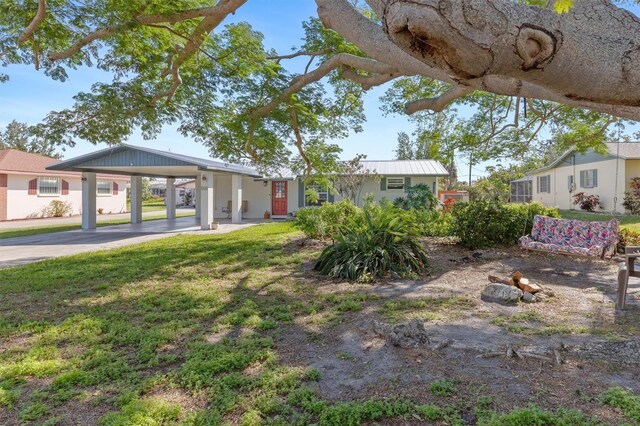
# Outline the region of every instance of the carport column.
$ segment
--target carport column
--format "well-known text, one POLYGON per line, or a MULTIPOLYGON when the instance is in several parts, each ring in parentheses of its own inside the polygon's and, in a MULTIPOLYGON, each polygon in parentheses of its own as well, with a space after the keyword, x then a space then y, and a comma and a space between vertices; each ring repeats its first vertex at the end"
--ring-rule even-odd
POLYGON ((214 220, 214 186, 215 184, 213 172, 201 172, 201 179, 200 177, 201 184, 200 199, 201 229, 206 230, 210 229, 211 224, 214 220))
POLYGON ((167 178, 166 183, 167 188, 166 191, 166 200, 167 220, 175 220, 176 216, 176 195, 175 182, 175 178, 167 178))
POLYGON ((195 195, 194 193, 195 201, 195 219, 198 220, 200 219, 201 215, 200 201, 201 195, 201 178, 200 174, 198 174, 195 179, 195 195))
POLYGON ((232 223, 237 224, 242 223, 242 204, 243 196, 242 175, 232 175, 232 223))
POLYGON ((82 172, 82 230, 89 230, 96 229, 96 214, 97 210, 96 199, 96 174, 91 172, 82 172))
POLYGON ((132 176, 131 179, 131 219, 131 223, 134 224, 142 223, 142 176, 132 176))

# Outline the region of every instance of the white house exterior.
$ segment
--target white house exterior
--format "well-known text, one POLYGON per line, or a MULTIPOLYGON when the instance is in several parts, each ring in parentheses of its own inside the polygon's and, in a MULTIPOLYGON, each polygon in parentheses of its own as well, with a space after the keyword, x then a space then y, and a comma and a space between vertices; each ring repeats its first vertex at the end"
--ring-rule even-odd
MULTIPOLYGON (((41 217, 53 200, 57 200, 69 203, 72 209, 72 214, 79 215, 82 211, 81 173, 50 171, 45 168, 61 161, 52 158, 11 149, 0 150, 0 221, 41 217)), ((97 175, 98 194, 96 207, 104 214, 126 212, 126 186, 129 179, 123 176, 97 175)))
MULTIPOLYGON (((82 203, 90 208, 83 210, 83 229, 95 229, 95 213, 92 207, 97 200, 96 182, 98 173, 106 173, 129 176, 131 180, 131 223, 140 223, 142 204, 142 176, 166 178, 166 200, 168 221, 176 218, 176 205, 180 203, 180 190, 193 189, 195 193, 196 218, 200 222, 202 229, 209 229, 215 220, 230 217, 233 223, 240 223, 243 218, 254 219, 262 218, 267 212, 273 217, 286 217, 309 204, 305 196, 306 187, 303 178, 289 172, 287 176, 265 177, 250 167, 129 145, 123 144, 72 159, 50 166, 49 170, 64 172, 70 171, 81 172, 84 178, 82 192, 82 203), (180 179, 192 179, 191 183, 182 185, 180 179)), ((367 180, 362 190, 362 195, 372 194, 376 200, 387 199, 392 200, 405 195, 410 186, 424 182, 435 194, 437 190, 439 177, 448 176, 448 172, 439 162, 431 160, 409 161, 363 161, 363 168, 368 174, 374 172, 380 178, 367 180)), ((321 202, 337 201, 341 197, 323 188, 318 188, 321 202)))
POLYGON ((549 206, 553 206, 563 209, 572 209, 577 208, 573 203, 573 197, 576 193, 583 192, 588 195, 598 195, 605 211, 615 210, 619 212, 623 211, 622 204, 625 191, 629 190, 629 183, 632 177, 640 177, 640 143, 636 142, 606 143, 607 151, 603 155, 592 150, 582 153, 572 150, 566 152, 551 164, 532 173, 532 190, 531 199, 549 206))

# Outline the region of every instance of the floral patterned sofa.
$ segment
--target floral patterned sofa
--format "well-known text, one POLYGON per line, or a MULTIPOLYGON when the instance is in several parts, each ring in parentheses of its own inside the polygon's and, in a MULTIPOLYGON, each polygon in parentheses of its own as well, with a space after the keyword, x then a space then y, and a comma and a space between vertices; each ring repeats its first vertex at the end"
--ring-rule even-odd
POLYGON ((609 257, 615 253, 618 237, 619 220, 614 219, 604 222, 590 222, 577 220, 552 218, 547 216, 535 215, 531 235, 520 238, 519 243, 524 249, 590 256, 609 257))

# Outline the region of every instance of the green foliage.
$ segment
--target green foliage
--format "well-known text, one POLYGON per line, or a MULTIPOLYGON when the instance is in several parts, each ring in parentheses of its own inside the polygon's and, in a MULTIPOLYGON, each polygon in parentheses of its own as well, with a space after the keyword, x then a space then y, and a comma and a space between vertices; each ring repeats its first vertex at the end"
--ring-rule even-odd
POLYGON ((602 207, 600 200, 598 195, 588 195, 583 192, 579 192, 573 195, 573 205, 579 205, 581 209, 589 212, 593 212, 597 209, 602 207))
POLYGON ((334 203, 325 203, 319 207, 309 207, 301 209, 296 212, 296 219, 295 223, 296 227, 303 231, 308 238, 319 239, 334 239, 339 233, 340 229, 349 219, 357 214, 358 208, 351 200, 341 200, 340 202, 334 203))
POLYGON ((60 200, 52 200, 47 207, 43 210, 43 216, 48 217, 61 217, 69 215, 73 212, 73 206, 68 202, 60 200))
POLYGON ((478 426, 524 426, 533 425, 556 426, 598 426, 603 424, 597 419, 588 417, 576 410, 559 409, 555 412, 547 411, 535 406, 525 408, 517 409, 505 414, 492 413, 488 416, 478 419, 478 426))
POLYGON ((25 123, 18 122, 15 119, 6 126, 5 132, 0 131, 0 149, 14 149, 30 153, 38 154, 55 158, 60 158, 60 154, 56 150, 56 145, 43 138, 38 138, 32 136, 30 127, 25 123))
POLYGON ((623 206, 629 213, 634 214, 640 214, 640 177, 634 177, 630 179, 629 185, 631 190, 625 192, 623 206))
POLYGON ((625 250, 625 247, 630 246, 640 246, 640 232, 628 229, 624 227, 620 227, 618 235, 618 241, 617 250, 623 254, 625 250))
POLYGON ((550 208, 535 202, 527 204, 503 204, 481 200, 468 203, 455 203, 451 209, 452 233, 459 238, 462 245, 470 249, 486 248, 505 244, 515 244, 521 236, 529 234, 532 228, 534 215, 541 215, 559 217, 558 209, 550 208))
POLYGON ((635 422, 640 423, 640 396, 635 394, 629 390, 616 386, 609 389, 601 395, 601 401, 605 404, 622 410, 624 414, 635 422))
POLYGON ((424 271, 428 262, 426 253, 419 239, 421 230, 412 222, 410 215, 386 203, 379 205, 370 203, 364 207, 361 214, 351 218, 345 224, 335 238, 336 242, 323 250, 314 268, 325 275, 353 280, 367 281, 393 273, 403 277, 424 271))
POLYGON ((445 397, 453 395, 456 391, 456 387, 454 383, 450 380, 446 379, 442 379, 440 380, 436 380, 430 383, 429 387, 429 391, 434 395, 438 396, 445 397))
POLYGON ((427 184, 421 183, 407 188, 407 197, 400 197, 394 200, 394 204, 395 206, 404 210, 425 210, 434 211, 438 204, 438 200, 427 184))
POLYGON ((148 399, 146 400, 136 400, 131 402, 124 406, 120 412, 106 414, 99 423, 103 426, 128 426, 165 425, 174 424, 179 418, 181 414, 181 407, 178 405, 159 400, 148 399))

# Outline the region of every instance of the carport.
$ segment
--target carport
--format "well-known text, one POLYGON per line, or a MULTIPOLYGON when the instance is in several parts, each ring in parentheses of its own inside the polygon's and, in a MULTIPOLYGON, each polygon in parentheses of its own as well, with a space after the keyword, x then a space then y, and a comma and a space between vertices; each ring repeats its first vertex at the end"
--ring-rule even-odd
POLYGON ((96 173, 104 173, 131 176, 131 224, 142 223, 142 177, 166 178, 167 182, 167 221, 176 220, 175 182, 176 178, 196 179, 196 218, 199 222, 201 229, 209 229, 214 220, 216 176, 231 175, 231 222, 237 224, 242 223, 242 176, 260 178, 259 172, 248 167, 142 147, 125 144, 121 144, 117 146, 67 160, 48 167, 49 170, 82 172, 82 230, 92 230, 96 228, 96 202, 97 196, 96 173))

